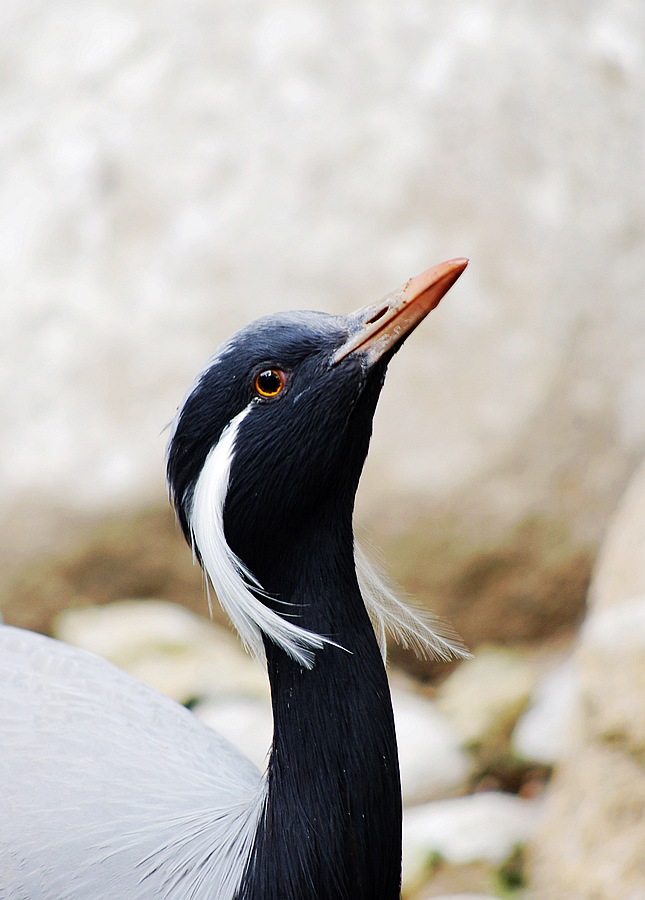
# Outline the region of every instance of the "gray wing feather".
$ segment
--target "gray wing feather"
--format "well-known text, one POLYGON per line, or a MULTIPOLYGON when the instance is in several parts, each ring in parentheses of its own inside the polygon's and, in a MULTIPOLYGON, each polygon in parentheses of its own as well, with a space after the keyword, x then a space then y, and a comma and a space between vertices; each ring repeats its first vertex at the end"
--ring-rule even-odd
POLYGON ((0 900, 99 900, 103 898, 205 898, 233 898, 250 852, 264 800, 265 783, 257 769, 226 741, 201 723, 187 710, 94 655, 30 632, 0 625, 0 720, 2 727, 0 758, 0 900))

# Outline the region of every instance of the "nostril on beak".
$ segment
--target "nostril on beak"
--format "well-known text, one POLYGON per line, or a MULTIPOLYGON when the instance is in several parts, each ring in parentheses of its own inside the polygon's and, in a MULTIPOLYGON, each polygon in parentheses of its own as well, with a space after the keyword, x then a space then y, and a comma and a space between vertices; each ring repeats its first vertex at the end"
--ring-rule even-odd
POLYGON ((385 315, 390 306, 386 305, 381 308, 370 318, 365 322, 365 325, 369 325, 373 324, 385 315))

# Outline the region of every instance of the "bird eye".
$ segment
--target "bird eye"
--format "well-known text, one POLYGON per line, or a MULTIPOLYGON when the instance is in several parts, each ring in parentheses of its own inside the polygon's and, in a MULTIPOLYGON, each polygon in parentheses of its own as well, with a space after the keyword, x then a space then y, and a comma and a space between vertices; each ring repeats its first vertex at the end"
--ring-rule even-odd
POLYGON ((286 376, 284 372, 278 369, 269 369, 261 372, 255 377, 254 384, 254 389, 259 396, 265 398, 272 398, 277 396, 283 389, 286 383, 286 376))

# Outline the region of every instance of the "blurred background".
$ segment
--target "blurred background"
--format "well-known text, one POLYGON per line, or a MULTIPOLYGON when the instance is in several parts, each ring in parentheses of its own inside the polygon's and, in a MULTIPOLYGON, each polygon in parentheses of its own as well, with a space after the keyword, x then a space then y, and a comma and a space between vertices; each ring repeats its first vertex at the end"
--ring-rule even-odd
MULTIPOLYGON (((467 890, 498 896, 645 898, 645 864, 636 848, 645 841, 645 737, 629 730, 643 718, 645 690, 645 487, 641 476, 612 527, 614 512, 645 450, 645 7, 637 1, 508 4, 502 0, 406 0, 177 2, 5 0, 0 9, 0 277, 1 288, 0 601, 5 620, 94 645, 69 609, 126 600, 166 600, 206 613, 203 585, 168 510, 164 481, 165 429, 196 373, 222 339, 253 317, 280 309, 311 308, 343 313, 373 301, 445 257, 469 256, 469 270, 391 365, 357 508, 357 526, 383 550, 386 568, 417 601, 450 620, 476 655, 457 671, 392 650, 393 679, 424 722, 440 714, 460 760, 450 783, 410 792, 406 896, 422 899, 467 890), (452 848, 467 829, 460 814, 483 836, 508 828, 500 848, 452 848), (611 800, 599 798, 605 765, 617 769, 628 767, 611 800), (591 723, 589 709, 609 709, 621 695, 621 721, 591 723), (579 773, 587 750, 593 759, 583 789, 566 765, 572 757, 579 773), (613 532, 593 588, 588 590, 604 535, 613 532), (518 807, 454 806, 472 797, 518 807), (524 719, 542 702, 545 717, 532 726, 524 719), (625 674, 605 698, 608 671, 625 674), (542 750, 517 737, 533 728, 542 750), (593 609, 579 637, 589 596, 593 609), (590 795, 584 811, 572 798, 590 795)), ((115 629, 113 653, 122 664, 137 665, 131 646, 124 659, 118 637, 142 614, 142 643, 149 647, 157 620, 175 609, 139 604, 108 607, 97 632, 115 629)), ((420 772, 433 770, 432 739, 424 746, 417 724, 409 729, 420 772)), ((188 681, 176 698, 192 704, 216 689, 188 681)))

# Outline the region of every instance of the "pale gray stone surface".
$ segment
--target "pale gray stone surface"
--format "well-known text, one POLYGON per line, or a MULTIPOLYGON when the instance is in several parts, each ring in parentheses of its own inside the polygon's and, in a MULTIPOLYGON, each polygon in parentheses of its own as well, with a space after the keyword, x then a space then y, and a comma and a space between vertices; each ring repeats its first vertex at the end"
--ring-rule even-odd
POLYGON ((267 700, 245 696, 235 696, 198 704, 194 710, 195 716, 236 746, 261 772, 265 770, 273 734, 273 722, 270 704, 267 700))
POLYGON ((434 894, 428 894, 423 900, 433 900, 494 900, 493 895, 476 893, 470 893, 448 894, 437 895, 433 893, 434 894))
POLYGON ((394 365, 378 420, 361 508, 366 516, 387 500, 450 503, 454 511, 508 523, 537 511, 565 520, 576 542, 597 539, 599 516, 610 508, 645 439, 644 177, 645 7, 639 2, 508 5, 500 0, 284 2, 122 4, 116 0, 7 0, 0 10, 0 147, 0 227, 2 440, 0 450, 5 554, 32 545, 59 510, 99 511, 161 497, 163 437, 161 433, 200 364, 223 337, 255 315, 290 306, 344 311, 372 300, 440 258, 468 254, 472 267, 394 365))
POLYGON ((590 611, 582 630, 575 662, 581 690, 574 730, 567 752, 550 790, 544 821, 535 843, 533 874, 537 896, 557 900, 561 897, 638 900, 645 896, 645 633, 645 465, 633 481, 609 531, 590 595, 590 611))
POLYGON ((488 792, 428 803, 405 810, 404 820, 404 886, 411 886, 422 879, 423 872, 432 856, 437 854, 449 864, 460 865, 476 862, 502 863, 516 847, 524 844, 533 836, 542 808, 540 801, 523 799, 512 795, 495 792, 488 792))
POLYGON ((529 707, 519 719, 512 735, 512 746, 515 752, 525 759, 547 765, 554 765, 563 757, 569 745, 571 734, 571 725, 578 697, 577 673, 571 660, 568 659, 553 668, 549 668, 539 679, 533 692, 529 707))
POLYGON ((421 900, 494 900, 493 895, 477 893, 442 894, 440 895, 433 893, 424 896, 421 900))
POLYGON ((536 667, 527 656, 518 651, 501 647, 477 649, 472 659, 467 660, 454 671, 439 688, 437 699, 438 708, 446 717, 464 745, 469 746, 482 745, 501 736, 508 736, 528 702, 537 679, 536 667))
POLYGON ((446 796, 455 791, 464 783, 473 765, 462 748, 459 735, 448 719, 440 713, 433 702, 405 690, 393 688, 392 695, 398 745, 403 798, 404 804, 411 804, 446 796))
POLYGON ((66 610, 57 617, 55 624, 55 636, 66 642, 98 654, 139 678, 150 686, 181 703, 198 700, 221 699, 240 696, 268 700, 269 693, 266 675, 258 664, 243 652, 236 637, 176 604, 161 601, 141 600, 124 600, 104 606, 66 610))

